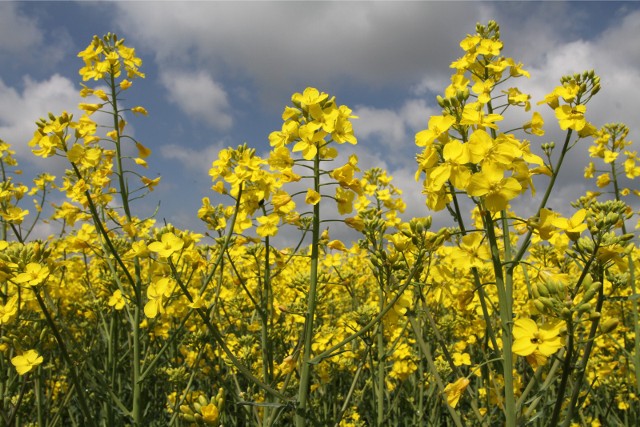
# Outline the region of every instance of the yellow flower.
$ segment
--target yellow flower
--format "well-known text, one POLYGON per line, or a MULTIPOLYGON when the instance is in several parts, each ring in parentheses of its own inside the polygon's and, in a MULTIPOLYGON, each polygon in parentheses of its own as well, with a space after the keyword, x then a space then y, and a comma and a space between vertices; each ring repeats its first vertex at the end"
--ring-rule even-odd
POLYGON ((147 289, 147 296, 149 299, 144 308, 145 315, 149 318, 155 318, 158 313, 165 313, 165 308, 163 302, 164 298, 170 296, 173 288, 173 280, 167 277, 162 277, 154 283, 151 283, 147 289))
POLYGON ((441 142, 445 142, 448 137, 447 131, 455 122, 455 117, 448 115, 446 116, 432 116, 429 120, 428 125, 428 129, 418 132, 415 136, 415 144, 420 147, 425 147, 432 144, 437 139, 441 140, 441 142))
POLYGON ((38 263, 31 262, 25 266, 25 272, 18 274, 13 280, 14 283, 22 284, 26 284, 30 286, 36 286, 46 280, 50 273, 49 268, 38 263))
POLYGON ((0 325, 5 325, 11 322, 17 313, 18 306, 17 301, 18 303, 18 295, 16 294, 11 298, 9 299, 5 305, 0 305, 0 325))
POLYGON ((299 136, 300 140, 295 144, 292 150, 294 152, 302 150, 303 158, 307 160, 311 160, 316 156, 318 149, 318 143, 323 140, 323 139, 326 134, 324 131, 319 131, 320 124, 314 122, 301 126, 299 129, 299 136))
POLYGON ((443 147, 443 154, 444 162, 431 171, 429 178, 433 189, 440 190, 449 179, 452 185, 458 189, 466 189, 471 175, 471 172, 466 165, 469 161, 469 151, 468 144, 463 144, 457 140, 452 140, 443 147))
POLYGON ((152 252, 158 253, 159 256, 166 258, 170 257, 173 253, 181 250, 184 245, 184 241, 171 232, 162 234, 161 241, 152 242, 148 245, 148 249, 152 252))
POLYGON ((468 378, 464 377, 459 379, 452 383, 450 383, 445 387, 444 392, 446 396, 447 402, 452 408, 456 407, 462 394, 466 389, 470 382, 468 378))
POLYGON ((213 403, 209 403, 208 405, 202 406, 200 411, 204 422, 206 424, 212 425, 216 423, 219 417, 219 412, 217 407, 213 403))
POLYGON ((327 245, 328 247, 332 249, 341 251, 345 252, 348 251, 348 250, 344 244, 339 240, 331 240, 327 245))
POLYGON ((108 305, 113 307, 117 310, 121 310, 124 308, 125 304, 125 300, 123 296, 121 291, 118 288, 112 295, 109 299, 108 301, 108 305))
POLYGON ((485 207, 492 212, 496 212, 506 208, 510 200, 518 196, 522 188, 516 179, 510 177, 504 178, 504 171, 492 163, 485 163, 482 168, 482 172, 473 175, 471 178, 467 188, 467 193, 473 197, 484 196, 485 207))
POLYGON ((565 231, 567 235, 571 240, 576 241, 579 237, 582 232, 587 229, 587 224, 585 223, 586 213, 586 209, 580 209, 569 219, 558 217, 552 220, 552 225, 561 229, 565 231))
POLYGON ((144 107, 140 106, 138 106, 131 108, 131 110, 134 114, 140 114, 146 116, 148 115, 148 113, 146 109, 144 107))
POLYGON ((560 126, 562 130, 572 129, 578 131, 582 130, 587 124, 584 114, 586 111, 586 106, 582 105, 578 105, 572 108, 570 105, 564 105, 555 109, 555 114, 560 126))
POLYGON ((278 231, 278 225, 280 218, 277 214, 273 213, 267 216, 261 216, 256 219, 260 224, 256 229, 257 234, 262 237, 275 236, 278 231))
POLYGON ((339 213, 342 215, 351 213, 353 209, 353 201, 355 196, 354 192, 350 190, 346 190, 340 187, 336 187, 336 194, 335 198, 337 202, 338 208, 339 213))
POLYGON ((539 328, 534 320, 527 318, 519 318, 514 322, 513 333, 514 341, 512 349, 513 353, 522 356, 528 356, 533 355, 538 365, 540 361, 546 361, 546 357, 552 355, 564 346, 562 339, 559 335, 562 327, 562 323, 558 322, 551 324, 547 323, 539 328))
POLYGON ((454 353, 453 354, 453 362, 455 366, 467 365, 471 365, 470 355, 467 353, 462 353, 456 352, 454 353))
POLYGON ((611 181, 610 175, 608 173, 604 173, 604 174, 599 175, 596 180, 596 185, 600 188, 606 187, 611 181))
POLYGON ((459 248, 454 248, 450 255, 452 262, 457 265, 464 268, 481 267, 490 259, 490 253, 489 249, 484 242, 484 237, 482 233, 478 232, 474 232, 466 235, 463 237, 459 248))
POLYGON ((20 355, 12 358, 11 361, 19 375, 23 375, 29 372, 34 368, 39 365, 43 362, 43 357, 39 355, 36 350, 30 349, 20 355))
POLYGON ((318 89, 311 87, 307 87, 302 94, 296 92, 292 97, 292 102, 295 104, 300 104, 303 108, 312 106, 320 103, 328 98, 328 94, 323 92, 318 91, 318 89))
POLYGON ((0 212, 0 217, 5 221, 9 223, 17 224, 21 224, 25 216, 29 215, 29 210, 23 209, 19 207, 15 206, 9 206, 4 212, 0 212))
POLYGON ((543 136, 545 132, 543 128, 544 124, 544 121, 540 113, 534 111, 532 119, 524 124, 523 128, 525 132, 533 134, 539 136, 543 136))
POLYGON ((319 193, 312 189, 308 189, 306 195, 305 199, 305 203, 312 205, 314 205, 318 203, 321 199, 321 195, 319 193))

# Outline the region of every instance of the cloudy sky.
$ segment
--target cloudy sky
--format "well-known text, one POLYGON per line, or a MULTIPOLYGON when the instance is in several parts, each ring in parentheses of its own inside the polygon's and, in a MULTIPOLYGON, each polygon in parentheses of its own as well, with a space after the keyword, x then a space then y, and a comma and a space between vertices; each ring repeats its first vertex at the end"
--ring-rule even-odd
MULTIPOLYGON (((202 196, 213 196, 207 171, 220 148, 247 143, 266 156, 269 132, 280 129, 282 108, 290 103, 291 94, 312 85, 335 96, 338 103, 350 106, 360 118, 353 124, 359 143, 353 149, 364 168, 380 166, 391 172, 409 204, 405 217, 429 215, 416 182, 414 133, 427 127, 429 116, 441 112, 434 100, 449 83, 450 63, 462 55, 458 42, 475 29, 475 24, 493 19, 500 24, 505 54, 523 62, 533 77, 517 80, 517 85, 536 102, 558 85, 561 75, 593 69, 601 76, 602 90, 588 106, 588 117, 597 127, 610 122, 625 122, 631 129, 630 139, 637 139, 640 114, 640 2, 62 2, 1 2, 0 15, 0 137, 13 145, 26 177, 40 170, 60 168, 56 164, 34 160, 27 145, 35 128, 33 123, 48 112, 75 111, 80 85, 77 71, 82 64, 76 53, 86 47, 94 34, 116 33, 142 57, 146 79, 137 81, 126 102, 147 107, 150 116, 130 118, 135 137, 154 151, 149 160, 148 176, 162 175, 162 183, 140 210, 151 209, 161 200, 158 218, 184 228, 203 230, 196 216, 202 196)), ((570 158, 562 180, 549 205, 558 210, 567 210, 569 201, 583 194, 582 170, 588 161, 586 141, 570 158)), ((547 106, 535 106, 548 120, 546 136, 531 145, 538 150, 541 142, 562 142, 562 136, 547 106)), ((527 212, 526 202, 515 207, 527 212)))

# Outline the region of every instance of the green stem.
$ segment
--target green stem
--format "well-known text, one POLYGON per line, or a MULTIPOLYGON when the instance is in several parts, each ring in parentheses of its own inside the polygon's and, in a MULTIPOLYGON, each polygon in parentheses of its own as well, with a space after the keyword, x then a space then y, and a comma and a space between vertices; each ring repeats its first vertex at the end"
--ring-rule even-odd
MULTIPOLYGON (((417 342, 422 352, 425 356, 431 373, 435 378, 440 394, 444 393, 445 386, 442 379, 439 374, 434 362, 433 356, 428 344, 422 339, 422 332, 416 320, 413 316, 409 316, 409 321, 412 327, 417 342)), ((453 421, 457 427, 461 427, 464 425, 458 413, 449 404, 445 404, 453 421)))
POLYGON ((485 212, 484 217, 485 227, 490 248, 493 267, 498 295, 498 300, 502 332, 502 351, 503 367, 505 410, 505 422, 507 427, 515 427, 516 423, 516 411, 514 390, 513 369, 513 356, 512 349, 513 339, 511 330, 511 326, 513 321, 512 305, 510 304, 511 290, 507 290, 507 281, 505 281, 504 273, 494 227, 494 223, 490 212, 485 212))
POLYGON ((552 414, 549 425, 554 426, 558 425, 558 422, 564 398, 568 379, 571 372, 571 366, 573 355, 573 333, 574 333, 572 320, 570 318, 567 323, 568 329, 568 341, 566 347, 567 349, 564 357, 564 361, 562 375, 556 398, 556 402, 552 414))
POLYGON ((116 137, 114 139, 116 150, 116 161, 117 173, 123 207, 127 220, 131 221, 131 214, 128 196, 128 188, 125 181, 122 163, 121 140, 119 121, 119 115, 117 97, 115 78, 114 74, 115 72, 114 65, 111 65, 110 79, 111 101, 114 112, 113 113, 113 128, 116 133, 116 137))
MULTIPOLYGON (((306 426, 308 403, 308 397, 310 386, 312 366, 310 362, 311 358, 311 348, 313 340, 314 320, 317 298, 318 262, 320 231, 320 203, 315 203, 313 210, 312 237, 312 245, 309 292, 307 298, 307 310, 305 318, 303 341, 303 354, 298 395, 298 408, 296 412, 295 421, 296 427, 302 427, 306 426)), ((314 158, 314 190, 319 193, 320 189, 320 161, 318 152, 314 158)))
MULTIPOLYGON (((569 427, 571 423, 579 396, 581 391, 588 363, 595 340, 600 318, 598 317, 592 321, 590 332, 579 364, 576 367, 577 373, 577 377, 573 387, 571 399, 566 411, 566 415, 562 427, 569 427)), ((595 309, 596 312, 600 313, 604 302, 604 286, 600 286, 595 309)), ((603 272, 599 272, 597 280, 604 281, 603 272)))
POLYGON ((65 343, 56 326, 49 312, 43 299, 35 287, 32 288, 41 309, 44 315, 48 325, 51 329, 60 349, 63 358, 69 369, 69 375, 72 383, 76 389, 81 411, 89 425, 98 425, 94 423, 90 413, 83 387, 79 380, 73 363, 68 353, 65 343))
MULTIPOLYGON (((263 381, 268 384, 271 384, 272 380, 273 364, 271 343, 269 337, 269 320, 271 313, 269 301, 270 297, 270 262, 269 251, 270 253, 269 237, 265 237, 265 251, 263 283, 260 308, 261 328, 262 361, 263 377, 263 381)), ((267 427, 271 412, 269 407, 263 408, 263 425, 267 427)), ((269 402, 269 398, 265 401, 269 402)))
MULTIPOLYGON (((380 322, 377 331, 377 385, 376 391, 377 407, 377 425, 382 427, 384 419, 384 409, 385 365, 384 327, 384 322, 380 322)), ((379 306, 380 312, 384 307, 384 291, 382 286, 379 287, 379 306)))
MULTIPOLYGON (((566 154, 567 154, 570 148, 569 145, 573 131, 570 128, 567 132, 560 156, 551 176, 550 182, 540 203, 536 211, 536 215, 539 215, 540 211, 545 208, 552 191, 554 187, 566 154)), ((513 269, 517 266, 524 255, 529 245, 532 236, 533 230, 530 228, 524 238, 520 247, 511 264, 507 267, 507 271, 512 274, 513 269)))
POLYGON ((405 282, 398 290, 396 294, 377 315, 368 323, 356 332, 319 354, 309 361, 310 364, 316 364, 325 359, 334 356, 336 351, 342 348, 346 344, 360 337, 365 334, 377 325, 381 320, 393 307, 403 294, 406 289, 413 283, 413 279, 421 268, 423 259, 423 255, 421 252, 417 257, 413 268, 409 275, 405 280, 405 282))

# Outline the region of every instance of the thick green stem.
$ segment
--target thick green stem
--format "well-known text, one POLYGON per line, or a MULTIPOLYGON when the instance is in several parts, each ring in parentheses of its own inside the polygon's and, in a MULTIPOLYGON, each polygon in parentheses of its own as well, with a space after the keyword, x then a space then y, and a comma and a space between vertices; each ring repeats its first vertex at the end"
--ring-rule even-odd
MULTIPOLYGON (((308 405, 308 397, 310 386, 311 374, 312 366, 310 362, 311 358, 311 346, 313 341, 314 323, 314 317, 316 308, 317 298, 318 263, 320 232, 320 203, 315 203, 313 211, 312 234, 312 248, 310 270, 310 278, 309 291, 307 297, 307 311, 305 316, 305 320, 303 340, 303 354, 298 395, 298 408, 296 412, 295 423, 297 427, 303 427, 306 425, 308 405)), ((320 163, 319 154, 316 154, 314 161, 314 190, 319 193, 320 189, 320 163)))
POLYGON ((490 213, 486 212, 484 216, 485 227, 490 248, 492 261, 495 277, 496 286, 498 294, 498 300, 502 332, 502 352, 505 406, 505 425, 508 427, 515 427, 516 423, 516 407, 515 402, 513 374, 513 357, 512 348, 513 340, 511 328, 513 320, 513 308, 510 301, 512 290, 507 288, 507 284, 511 281, 505 281, 504 273, 494 227, 494 223, 490 213))

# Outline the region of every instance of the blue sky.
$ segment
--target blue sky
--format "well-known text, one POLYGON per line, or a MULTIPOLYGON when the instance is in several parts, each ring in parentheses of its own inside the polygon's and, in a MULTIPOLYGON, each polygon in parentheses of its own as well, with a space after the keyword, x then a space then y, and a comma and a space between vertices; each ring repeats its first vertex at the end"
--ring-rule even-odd
MULTIPOLYGON (((196 215, 202 196, 213 196, 207 171, 220 148, 247 143, 265 155, 268 150, 268 134, 281 126, 280 114, 293 93, 312 85, 337 97, 337 103, 349 105, 360 118, 353 124, 360 143, 354 148, 363 168, 378 166, 388 169, 405 193, 406 217, 428 215, 419 184, 415 182, 415 132, 425 128, 430 115, 440 113, 434 98, 446 88, 451 71, 448 65, 462 54, 458 42, 475 29, 475 24, 493 19, 500 23, 505 54, 523 62, 533 78, 517 80, 517 85, 537 102, 557 85, 562 75, 594 68, 601 77, 603 91, 588 105, 588 118, 598 127, 609 122, 625 122, 631 129, 630 139, 638 138, 640 82, 640 3, 627 2, 1 2, 0 15, 0 137, 13 145, 26 176, 49 168, 61 175, 60 164, 35 160, 26 146, 35 128, 33 123, 48 112, 77 111, 80 61, 75 54, 86 47, 94 34, 116 33, 142 57, 146 79, 137 81, 128 96, 132 105, 144 105, 149 111, 149 117, 130 118, 136 139, 152 149, 147 176, 162 175, 162 183, 139 210, 149 212, 161 201, 158 217, 179 227, 203 231, 196 215)), ((568 202, 584 193, 582 170, 588 161, 585 143, 573 153, 549 205, 558 210, 569 209, 568 202)), ((549 141, 561 142, 562 136, 546 106, 536 107, 548 120, 547 135, 532 146, 549 141)), ((526 215, 534 203, 514 204, 526 215)))

